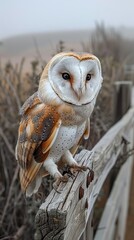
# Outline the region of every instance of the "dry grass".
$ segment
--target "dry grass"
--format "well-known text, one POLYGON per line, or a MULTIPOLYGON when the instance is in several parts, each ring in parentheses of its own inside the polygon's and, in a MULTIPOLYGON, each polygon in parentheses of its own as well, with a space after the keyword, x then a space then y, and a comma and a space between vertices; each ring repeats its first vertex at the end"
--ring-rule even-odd
MULTIPOLYGON (((15 239, 13 240, 21 239, 28 240, 33 239, 34 227, 34 217, 39 203, 33 200, 26 200, 21 191, 18 179, 18 167, 15 160, 14 151, 16 143, 19 118, 18 114, 21 106, 27 97, 29 97, 33 92, 37 90, 38 81, 42 63, 35 60, 31 63, 31 70, 26 74, 23 73, 23 66, 25 59, 22 59, 21 63, 17 66, 13 67, 11 63, 7 63, 4 68, 0 66, 0 142, 0 167, 1 171, 0 176, 0 203, 1 207, 0 212, 0 239, 15 239)), ((83 50, 85 51, 92 52, 98 56, 101 60, 103 68, 104 84, 98 99, 96 107, 91 119, 91 132, 90 141, 85 142, 83 145, 90 149, 96 143, 112 124, 113 118, 113 85, 116 80, 123 80, 124 78, 122 56, 125 62, 127 55, 124 51, 124 41, 119 35, 114 32, 110 33, 102 26, 97 26, 96 31, 94 32, 92 41, 87 44, 83 44, 83 50)), ((61 41, 57 47, 56 51, 60 51, 64 50, 64 43, 61 41)), ((47 179, 45 187, 45 193, 48 194, 50 188, 49 179, 47 179)))

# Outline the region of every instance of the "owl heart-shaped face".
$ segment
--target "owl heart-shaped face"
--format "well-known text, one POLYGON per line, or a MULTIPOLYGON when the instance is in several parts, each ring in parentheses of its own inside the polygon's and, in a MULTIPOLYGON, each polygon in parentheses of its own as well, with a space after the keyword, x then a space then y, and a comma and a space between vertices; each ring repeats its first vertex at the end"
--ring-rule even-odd
POLYGON ((48 73, 47 75, 49 83, 50 83, 51 87, 56 94, 62 101, 73 104, 79 106, 87 104, 91 102, 97 95, 101 87, 102 82, 101 69, 100 61, 94 55, 88 54, 65 53, 62 53, 57 55, 49 62, 48 73))

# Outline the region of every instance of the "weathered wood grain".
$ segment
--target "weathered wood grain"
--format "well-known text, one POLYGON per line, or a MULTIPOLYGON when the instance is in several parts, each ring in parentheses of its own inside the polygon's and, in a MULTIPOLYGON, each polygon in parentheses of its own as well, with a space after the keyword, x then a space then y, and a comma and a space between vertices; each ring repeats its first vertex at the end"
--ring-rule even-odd
POLYGON ((132 157, 131 159, 129 158, 126 163, 122 166, 120 171, 118 175, 111 193, 109 198, 106 204, 105 210, 104 211, 94 240, 108 240, 117 239, 124 240, 125 234, 125 229, 127 212, 128 204, 129 189, 131 177, 133 161, 132 157))
POLYGON ((122 152, 123 147, 125 143, 124 139, 126 135, 129 138, 129 133, 134 126, 134 109, 130 109, 124 117, 115 125, 110 129, 91 151, 84 150, 80 152, 80 154, 76 155, 76 158, 79 163, 91 167, 93 166, 94 172, 95 174, 94 181, 88 185, 87 180, 89 172, 87 171, 76 174, 75 178, 69 180, 67 184, 62 184, 59 186, 59 190, 63 189, 61 194, 56 193, 53 189, 52 191, 40 208, 35 219, 36 223, 37 231, 35 236, 35 240, 44 240, 51 239, 55 240, 59 239, 70 240, 78 240, 83 232, 94 207, 94 204, 104 182, 107 176, 116 162, 119 156, 122 152))

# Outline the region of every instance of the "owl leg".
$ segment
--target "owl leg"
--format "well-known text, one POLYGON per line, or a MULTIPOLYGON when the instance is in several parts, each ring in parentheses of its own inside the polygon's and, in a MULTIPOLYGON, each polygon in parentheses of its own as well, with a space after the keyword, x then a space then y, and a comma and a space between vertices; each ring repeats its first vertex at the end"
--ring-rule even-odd
POLYGON ((69 166, 69 175, 71 172, 72 176, 75 172, 80 172, 84 171, 89 170, 92 180, 93 180, 94 176, 94 174, 93 170, 86 166, 79 166, 78 164, 73 157, 69 150, 67 151, 66 152, 63 157, 63 161, 67 163, 69 166))
POLYGON ((68 166, 77 165, 78 165, 74 158, 73 157, 73 156, 69 150, 67 150, 62 157, 62 161, 68 165, 68 166))
POLYGON ((54 188, 56 192, 61 193, 61 192, 57 190, 61 182, 67 182, 68 180, 68 176, 66 175, 62 176, 62 175, 59 171, 57 166, 52 159, 49 159, 45 161, 43 165, 48 172, 55 180, 55 182, 53 184, 53 188, 54 188))

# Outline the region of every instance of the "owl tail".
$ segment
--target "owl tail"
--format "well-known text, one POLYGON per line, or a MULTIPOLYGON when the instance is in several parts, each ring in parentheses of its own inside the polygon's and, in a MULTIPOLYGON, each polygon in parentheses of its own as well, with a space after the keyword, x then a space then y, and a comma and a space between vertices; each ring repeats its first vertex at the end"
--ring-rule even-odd
POLYGON ((27 169, 20 168, 20 182, 22 191, 26 193, 26 196, 30 196, 34 193, 38 191, 39 185, 40 187, 42 177, 39 173, 40 170, 43 164, 41 163, 37 163, 34 161, 33 161, 30 167, 27 169))
POLYGON ((29 184, 26 190, 26 197, 30 197, 34 194, 37 193, 42 181, 42 177, 41 176, 37 176, 33 182, 30 183, 32 184, 29 184))

